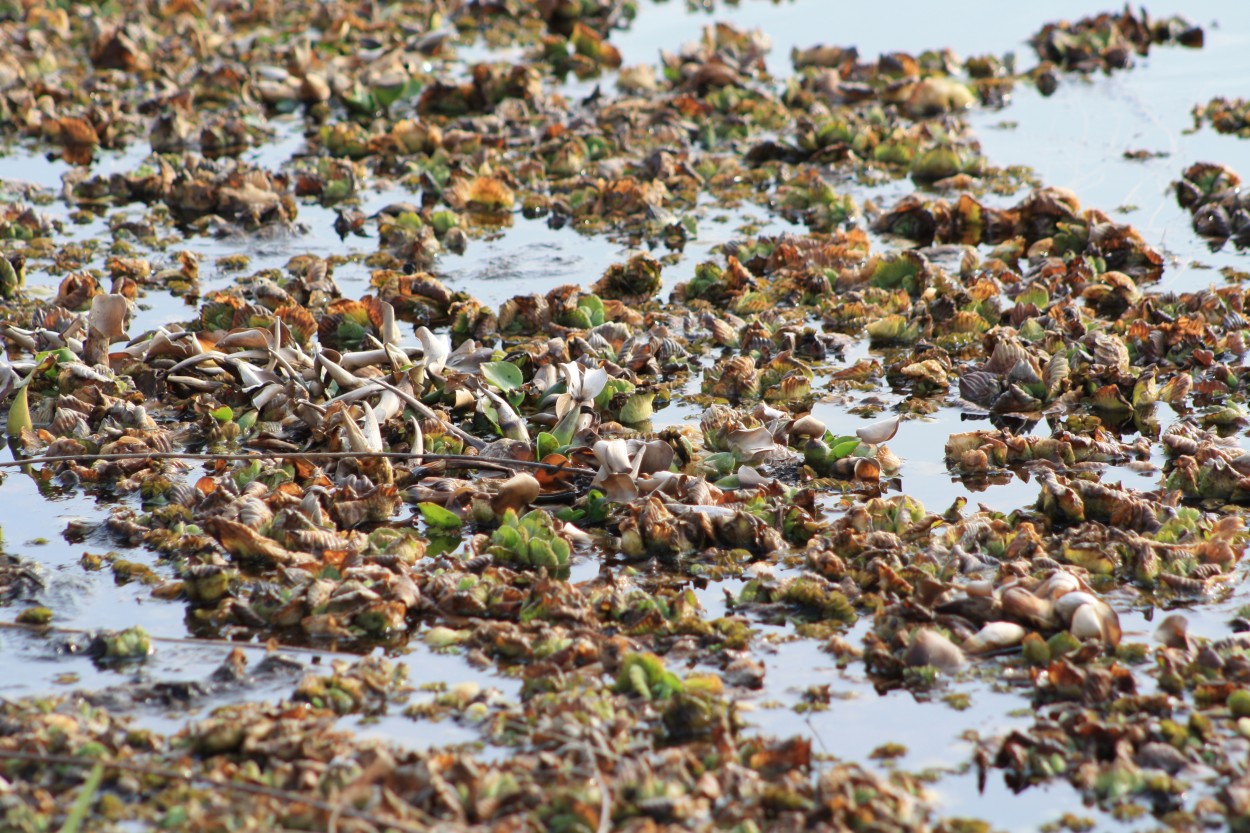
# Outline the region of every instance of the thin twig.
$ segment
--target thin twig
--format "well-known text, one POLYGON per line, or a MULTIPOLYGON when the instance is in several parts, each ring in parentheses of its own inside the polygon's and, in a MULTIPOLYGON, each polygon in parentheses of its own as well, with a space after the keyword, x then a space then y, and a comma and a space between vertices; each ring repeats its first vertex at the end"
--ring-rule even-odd
MULTIPOLYGON (((223 790, 265 797, 294 804, 302 804, 328 814, 332 813, 362 820, 374 825, 412 833, 428 833, 428 825, 412 825, 396 819, 383 818, 371 813, 321 800, 307 795, 260 785, 225 781, 203 774, 143 765, 123 761, 0 750, 0 758, 46 764, 83 767, 100 764, 107 768, 140 775, 202 784, 223 790)), ((430 819, 429 814, 409 804, 413 810, 430 819)))
MULTIPOLYGON (((354 659, 359 658, 360 654, 327 648, 304 646, 282 645, 277 652, 266 643, 236 641, 227 639, 185 638, 149 635, 149 639, 154 642, 200 647, 206 647, 253 650, 282 653, 297 653, 318 656, 335 656, 354 659)), ((93 630, 45 624, 0 621, 0 630, 18 630, 40 635, 50 634, 91 635, 99 631, 93 630)))
POLYGON ((416 463, 447 462, 459 467, 489 469, 509 472, 518 469, 531 469, 554 473, 595 474, 590 470, 567 465, 502 458, 491 458, 473 455, 438 454, 399 452, 359 452, 355 451, 325 452, 312 451, 298 452, 259 451, 254 453, 227 453, 223 454, 151 451, 99 454, 40 456, 10 461, 0 461, 0 467, 15 467, 63 462, 89 463, 99 461, 142 460, 146 459, 157 460, 236 461, 268 459, 332 460, 356 458, 385 458, 409 460, 416 463))

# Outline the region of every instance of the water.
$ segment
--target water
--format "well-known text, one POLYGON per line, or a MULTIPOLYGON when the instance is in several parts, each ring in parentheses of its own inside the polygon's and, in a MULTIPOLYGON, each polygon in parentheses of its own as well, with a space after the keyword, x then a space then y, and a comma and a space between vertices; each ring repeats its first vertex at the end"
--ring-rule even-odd
MULTIPOLYGON (((1219 267, 1249 268, 1247 257, 1229 248, 1213 253, 1190 229, 1188 215, 1176 205, 1170 186, 1193 161, 1218 161, 1250 176, 1250 142, 1192 127, 1191 108, 1217 95, 1237 95, 1250 70, 1250 3, 1198 2, 1175 8, 1207 29, 1204 49, 1156 48, 1131 71, 1085 78, 1067 76, 1049 99, 1021 83, 1003 110, 973 112, 969 120, 993 165, 1029 165, 1043 182, 1072 189, 1083 203, 1133 225, 1169 258, 1159 290, 1186 291, 1221 282, 1219 267), (1134 162, 1123 155, 1136 149, 1164 155, 1134 162)), ((983 818, 1002 830, 1029 830, 1069 812, 1095 816, 1063 782, 1013 795, 993 772, 983 793, 965 766, 973 749, 970 731, 984 738, 1030 724, 1021 693, 990 681, 960 682, 920 700, 904 690, 879 694, 854 663, 844 671, 814 641, 791 639, 784 629, 761 628, 767 682, 746 717, 752 733, 808 735, 818 752, 884 769, 870 754, 885 741, 903 743, 907 751, 892 767, 944 772, 932 789, 943 812, 983 818), (828 711, 800 714, 794 708, 813 684, 828 684, 834 696, 828 711), (970 707, 961 711, 942 698, 952 691, 968 695, 970 707)), ((774 46, 767 65, 779 82, 790 72, 789 50, 824 43, 858 46, 862 55, 950 47, 961 55, 1014 52, 1022 68, 1035 61, 1024 40, 1044 22, 1096 13, 1114 4, 1066 0, 1039 8, 1027 4, 894 2, 889 8, 811 0, 719 4, 707 12, 675 1, 642 5, 636 22, 612 37, 628 65, 656 61, 661 50, 676 51, 714 20, 767 31, 774 46)), ((109 505, 77 494, 49 497, 29 478, 9 469, 4 484, 4 549, 40 565, 57 626, 77 629, 142 625, 160 639, 186 636, 184 604, 156 601, 142 583, 116 584, 110 572, 85 572, 78 564, 83 552, 103 553, 115 547, 102 532, 71 544, 63 534, 70 521, 100 522, 109 505)), ((632 251, 628 241, 609 235, 587 235, 517 216, 511 225, 470 244, 464 256, 443 255, 432 268, 441 279, 495 307, 518 292, 544 292, 568 282, 587 286, 632 251)), ((86 656, 62 654, 53 639, 6 628, 0 634, 0 697, 16 697, 144 680, 202 679, 225 658, 229 646, 162 641, 143 669, 98 669, 86 656)), ((908 420, 889 446, 902 460, 902 489, 939 513, 959 497, 1001 511, 1030 505, 1038 486, 1017 474, 982 488, 951 475, 942 456, 949 433, 991 427, 983 418, 950 404, 928 418, 908 420)), ((203 257, 202 290, 230 287, 235 277, 214 267, 218 257, 242 252, 250 256, 248 271, 282 267, 292 256, 308 253, 362 258, 374 250, 374 240, 336 236, 333 210, 305 202, 299 210, 306 232, 274 238, 189 238, 184 246, 203 257)), ((666 293, 750 222, 773 234, 789 227, 753 205, 726 211, 705 203, 699 207, 698 235, 664 273, 666 293)), ((473 668, 457 654, 434 654, 415 641, 394 657, 409 666, 413 682, 475 683, 515 699, 518 681, 473 668)), ((459 722, 420 723, 392 714, 358 725, 362 732, 420 747, 475 742, 478 733, 459 722)), ((0 182, 33 184, 54 195, 70 165, 20 148, 0 157, 0 182)), ((1247 594, 1240 589, 1187 612, 1194 634, 1221 637, 1247 594)), ((276 169, 304 151, 301 125, 295 120, 277 124, 277 139, 244 158, 276 169)), ((147 296, 131 332, 190 317, 192 309, 177 299, 154 293, 147 296)), ((825 397, 813 411, 838 433, 850 433, 867 419, 849 412, 855 401, 825 397)), ((147 153, 138 143, 122 153, 100 153, 93 173, 133 171, 147 153)), ((1121 611, 1128 641, 1148 642, 1157 614, 1125 606, 1121 611)), ((335 277, 348 297, 367 292, 369 269, 356 261, 336 268, 335 277)), ((365 213, 415 196, 401 188, 368 185, 360 206, 365 213)), ((1114 466, 1102 479, 1143 490, 1158 487, 1159 474, 1114 466)), ((725 613, 724 591, 739 592, 741 580, 713 584, 698 594, 709 619, 725 613)), ((703 409, 680 397, 653 420, 657 427, 694 421, 703 409)), ((104 218, 84 225, 66 224, 71 240, 108 239, 104 218)), ((187 716, 145 710, 140 721, 163 730, 177 728, 187 716)), ((512 60, 517 53, 474 46, 460 50, 462 58, 512 60)), ((246 695, 275 700, 289 693, 293 681, 285 680, 246 695)), ((613 84, 610 76, 561 88, 570 97, 613 84)), ((584 557, 574 565, 574 580, 589 580, 599 572, 598 560, 584 557)), ((146 552, 126 552, 168 579, 172 572, 146 552)), ((61 276, 33 273, 31 284, 53 292, 61 276)), ((876 389, 883 413, 898 405, 900 396, 876 389)), ((40 209, 67 220, 71 208, 56 200, 40 209)), ((892 183, 883 190, 891 198, 909 191, 908 183, 892 183)), ((202 712, 231 698, 226 693, 196 706, 202 712)), ((1099 814, 1106 829, 1134 829, 1099 814)), ((868 623, 863 619, 849 637, 855 643, 868 623)), ((103 267, 103 249, 86 267, 103 267)), ((140 206, 109 210, 141 214, 140 206)))
POLYGON ((543 220, 522 220, 487 239, 472 242, 463 256, 446 257, 440 265, 440 276, 451 288, 467 290, 486 303, 495 307, 516 294, 519 286, 527 292, 542 294, 565 284, 589 285, 599 278, 607 265, 628 258, 629 249, 601 236, 581 235, 571 229, 553 229, 543 220))
POLYGON ((1170 48, 1155 49, 1133 71, 1083 79, 1066 79, 1048 100, 1031 88, 1019 87, 1010 107, 1000 113, 978 113, 971 120, 987 157, 999 165, 1028 164, 1046 183, 1073 189, 1084 205, 1101 208, 1117 221, 1131 223, 1144 238, 1167 256, 1168 264, 1159 291, 1190 291, 1223 282, 1218 267, 1246 268, 1245 257, 1230 248, 1214 253, 1191 232, 1188 214, 1176 203, 1171 184, 1194 162, 1219 162, 1240 171, 1250 170, 1250 143, 1205 127, 1193 132, 1192 108, 1218 96, 1230 96, 1225 79, 1250 73, 1250 58, 1245 48, 1250 35, 1250 15, 1244 7, 1229 3, 1223 14, 1204 15, 1187 7, 1185 13, 1195 20, 1219 16, 1220 28, 1208 28, 1206 46, 1200 51, 1170 48), (1140 150, 1166 155, 1139 161, 1126 159, 1124 153, 1140 150), (1005 120, 1015 126, 998 127, 1005 120))
MULTIPOLYGON (((1033 56, 1023 42, 1046 23, 1116 10, 1113 5, 1085 0, 1063 0, 1046 4, 1045 8, 1023 4, 1008 6, 987 1, 963 0, 938 7, 918 0, 901 0, 884 9, 871 4, 827 4, 814 0, 762 0, 754 2, 708 4, 710 9, 688 12, 689 4, 671 0, 644 8, 629 30, 611 39, 620 48, 625 65, 655 61, 660 50, 675 51, 681 45, 698 39, 703 27, 713 22, 728 22, 741 29, 761 28, 773 43, 767 66, 774 75, 788 74, 790 50, 824 44, 856 47, 865 59, 897 50, 915 54, 925 50, 949 48, 962 57, 1016 51, 1022 66, 1029 66, 1033 56)), ((1245 12, 1230 2, 1187 3, 1184 8, 1149 7, 1158 16, 1182 12, 1194 23, 1205 24, 1211 19, 1246 21, 1245 12)))
MULTIPOLYGON (((1190 230, 1188 214, 1177 205, 1170 188, 1184 168, 1196 161, 1217 161, 1250 173, 1250 143, 1203 128, 1193 133, 1192 107, 1218 95, 1236 95, 1227 80, 1250 75, 1250 7, 1233 3, 1199 3, 1176 9, 1207 28, 1204 50, 1156 48, 1131 71, 1083 79, 1066 77, 1050 99, 1021 84, 1004 110, 976 112, 969 118, 991 165, 1030 165, 1043 182, 1072 189, 1085 207, 1099 207, 1120 222, 1131 223, 1169 259, 1160 290, 1187 291, 1221 282, 1218 267, 1248 268, 1245 255, 1229 250, 1213 253, 1190 230), (1123 153, 1143 149, 1168 155, 1143 161, 1127 160, 1123 153)), ((886 740, 904 744, 908 752, 894 764, 909 771, 945 770, 933 789, 944 813, 985 819, 997 830, 1035 830, 1068 814, 1097 818, 1099 829, 1132 830, 1152 827, 1149 817, 1134 824, 1115 821, 1082 804, 1066 784, 1057 783, 1015 794, 992 772, 982 792, 973 773, 959 773, 974 750, 965 733, 986 738, 1032 724, 1025 697, 983 682, 958 684, 957 691, 969 695, 969 708, 960 712, 936 695, 920 702, 905 690, 879 694, 854 668, 843 671, 811 641, 784 641, 767 656, 766 688, 758 698, 771 704, 747 714, 753 731, 782 735, 798 733, 812 737, 814 749, 842 759, 863 762, 886 740), (829 711, 799 714, 793 710, 805 687, 827 682, 835 694, 829 711)), ((1100 3, 1066 2, 1039 7, 982 3, 933 4, 893 3, 888 16, 870 4, 839 4, 823 26, 812 3, 746 3, 709 14, 679 14, 671 3, 666 15, 641 15, 629 32, 617 39, 627 65, 696 38, 702 25, 722 19, 744 28, 763 27, 774 43, 768 66, 775 75, 787 73, 789 49, 822 43, 858 46, 862 55, 948 46, 963 55, 1016 50, 1020 66, 1030 66, 1034 58, 1022 41, 1046 21, 1102 12, 1100 3)), ((941 452, 949 433, 992 426, 953 406, 924 419, 907 420, 889 446, 902 460, 902 490, 939 513, 959 497, 1003 512, 1033 503, 1038 487, 1017 477, 975 492, 948 471, 941 452)), ((1219 601, 1185 611, 1193 633, 1214 639, 1230 632, 1228 621, 1247 599, 1244 591, 1235 591, 1219 601)), ((1148 642, 1160 616, 1149 609, 1120 610, 1126 641, 1148 642)), ((837 433, 849 433, 869 420, 847 413, 845 406, 821 401, 813 411, 837 433)), ((1159 474, 1112 466, 1102 480, 1140 489, 1157 488, 1159 474)), ((1173 10, 1155 6, 1151 11, 1164 16, 1173 10)))

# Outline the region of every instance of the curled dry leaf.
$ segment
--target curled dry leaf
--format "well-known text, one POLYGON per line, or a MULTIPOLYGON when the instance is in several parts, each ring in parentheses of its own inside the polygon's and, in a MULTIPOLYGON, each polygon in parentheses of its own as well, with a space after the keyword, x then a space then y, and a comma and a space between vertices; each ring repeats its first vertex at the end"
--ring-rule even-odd
POLYGON ((888 441, 896 435, 901 421, 901 416, 896 416, 869 425, 856 430, 856 434, 863 443, 871 445, 877 445, 888 441))
POLYGON ((540 494, 541 489, 539 481, 531 475, 524 472, 519 472, 500 484, 491 500, 492 510, 499 516, 510 510, 519 514, 527 507, 533 504, 540 494))

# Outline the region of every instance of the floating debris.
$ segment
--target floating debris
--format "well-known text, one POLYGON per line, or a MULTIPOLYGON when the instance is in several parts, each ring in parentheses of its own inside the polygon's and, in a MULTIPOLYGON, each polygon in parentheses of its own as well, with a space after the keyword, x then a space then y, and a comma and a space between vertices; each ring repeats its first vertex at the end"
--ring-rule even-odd
MULTIPOLYGON (((1124 70, 1156 44, 1202 45, 1202 29, 1127 11, 1045 26, 1032 40, 1041 64, 1019 73, 1012 57, 892 52, 864 61, 853 47, 821 45, 791 53, 792 77, 773 78, 768 37, 721 22, 653 65, 627 66, 612 37, 641 9, 626 1, 224 6, 123 4, 94 16, 35 7, 0 25, 0 137, 67 160, 60 194, 5 186, 0 218, 0 384, 13 472, 48 496, 89 495, 103 520, 71 520, 63 537, 93 547, 76 562, 142 599, 179 610, 192 637, 238 645, 206 681, 134 681, 82 694, 6 701, 0 711, 5 830, 71 829, 80 806, 115 824, 368 829, 969 829, 935 814, 919 778, 815 758, 810 739, 744 732, 743 711, 770 695, 768 652, 785 639, 811 640, 883 691, 905 688, 922 700, 990 675, 1032 705, 1034 725, 976 741, 978 770, 1002 769, 1014 790, 1063 777, 1091 804, 1177 824, 1220 823, 1245 813, 1246 639, 1203 637, 1174 614, 1160 623, 1155 651, 1133 642, 1138 611, 1224 598, 1242 575, 1250 467, 1236 434, 1248 424, 1245 289, 1236 283, 1194 292, 1157 291, 1171 264, 1138 230, 1021 170, 993 167, 968 123, 969 110, 1005 108, 1020 81, 1053 93, 1062 73, 1124 70), (610 237, 626 253, 561 287, 513 285, 514 296, 487 304, 446 269, 446 258, 532 222, 610 237), (1024 505, 925 507, 906 488, 934 474, 905 452, 943 411, 982 421, 940 439, 950 480, 969 491, 1026 482, 1024 505), (452 723, 470 742, 418 751, 356 734, 343 717, 452 723), (737 206, 791 225, 736 229, 713 249, 700 233, 737 206), (446 685, 422 675, 429 654, 508 682, 446 685), (201 712, 172 734, 129 720, 145 706, 201 712), (305 225, 329 216, 336 234, 303 254, 305 225), (154 324, 150 302, 166 293, 185 308, 154 324), (304 665, 276 652, 281 645, 333 655, 304 665), (261 678, 287 687, 279 704, 254 696, 261 678), (598 85, 571 101, 559 82, 570 76, 598 85), (243 645, 276 649, 252 666, 243 645), (231 247, 201 258, 208 237, 231 247)), ((51 570, 0 552, 0 604, 30 637, 94 659, 103 671, 156 665, 162 638, 140 628, 67 636, 51 570)), ((1176 192, 1201 237, 1243 246, 1250 226, 1234 171, 1203 162, 1185 169, 1176 192)), ((1238 102, 1214 102, 1195 117, 1235 131, 1238 102)), ((831 708, 830 679, 811 680, 806 701, 831 708)))
POLYGON ((1204 105, 1195 106, 1193 113, 1196 128, 1207 122, 1219 133, 1236 135, 1241 138, 1250 138, 1250 103, 1240 98, 1231 99, 1216 97, 1204 105))
POLYGON ((1250 207, 1241 193, 1239 175, 1225 166, 1211 163, 1196 163, 1185 170, 1176 185, 1178 203, 1193 215, 1193 231, 1206 239, 1216 250, 1231 239, 1239 249, 1250 245, 1250 207))

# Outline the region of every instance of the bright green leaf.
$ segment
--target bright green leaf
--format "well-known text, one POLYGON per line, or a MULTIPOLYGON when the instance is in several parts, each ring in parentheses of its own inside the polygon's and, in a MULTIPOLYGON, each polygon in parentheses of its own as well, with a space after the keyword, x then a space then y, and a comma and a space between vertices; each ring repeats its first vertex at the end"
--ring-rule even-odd
POLYGON ((604 410, 617 395, 627 393, 632 393, 636 388, 632 383, 624 379, 610 379, 607 383, 604 388, 594 399, 594 403, 597 410, 604 410))
POLYGON ((524 381, 520 369, 512 363, 503 361, 482 363, 481 368, 482 376, 501 391, 511 391, 521 387, 524 381))
POLYGON ((0 253, 0 297, 11 299, 17 296, 22 285, 23 281, 9 260, 0 253))
POLYGON ((622 407, 619 416, 620 421, 627 424, 638 423, 649 419, 653 413, 653 401, 655 397, 655 393, 642 393, 631 396, 622 407))
POLYGON ((575 329, 589 329, 594 326, 593 322, 588 314, 586 309, 581 306, 567 313, 563 321, 565 326, 575 329))
POLYGON ((459 226, 460 222, 458 215, 453 211, 450 210, 434 211, 431 216, 431 223, 437 236, 441 237, 452 228, 459 226))
POLYGON ((849 456, 857 448, 860 443, 859 439, 855 437, 841 437, 836 440, 831 449, 834 459, 840 459, 849 456))
POLYGON ((578 302, 578 308, 584 310, 592 325, 597 326, 603 323, 606 319, 606 311, 603 302, 598 296, 592 294, 581 298, 578 302))
POLYGON ((421 502, 417 507, 420 512, 425 523, 432 527, 441 528, 457 528, 461 526, 463 520, 454 513, 442 506, 429 502, 421 502))
POLYGON ((7 424, 7 432, 9 436, 15 437, 20 436, 23 429, 32 429, 33 425, 28 402, 28 386, 23 385, 16 393, 10 406, 7 424))
POLYGON ((547 432, 542 432, 538 434, 536 442, 538 458, 541 460, 551 453, 555 453, 561 445, 555 436, 547 432))

